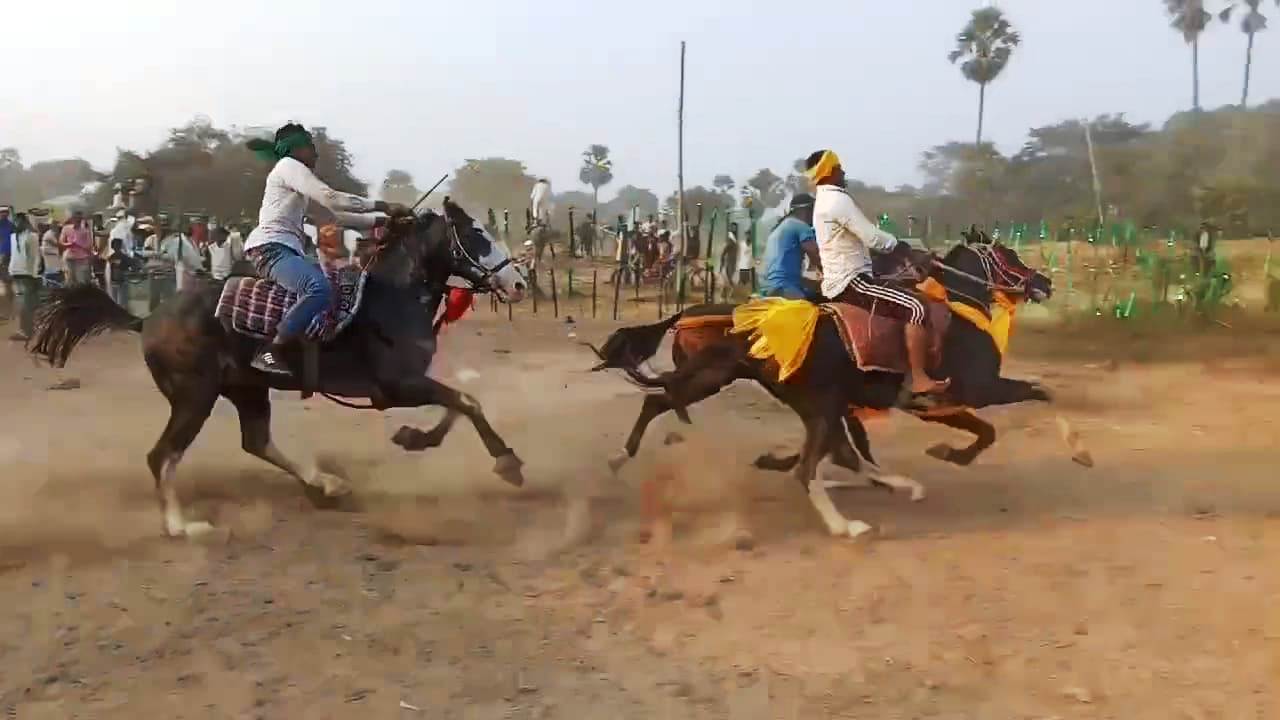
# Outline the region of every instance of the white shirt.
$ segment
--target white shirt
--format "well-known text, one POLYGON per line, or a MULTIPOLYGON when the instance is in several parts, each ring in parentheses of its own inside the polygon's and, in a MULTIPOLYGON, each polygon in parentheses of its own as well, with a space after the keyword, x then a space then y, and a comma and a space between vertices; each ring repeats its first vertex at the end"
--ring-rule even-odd
POLYGON ((550 183, 539 181, 534 186, 530 196, 532 213, 535 222, 550 223, 551 208, 551 194, 550 183))
POLYGON ((127 216, 118 220, 113 226, 109 235, 108 248, 112 247, 116 239, 121 240, 121 244, 124 254, 130 256, 134 256, 133 235, 133 228, 136 220, 131 216, 127 216))
POLYGON ((23 231, 13 233, 11 245, 11 252, 8 269, 11 276, 18 277, 38 278, 40 253, 38 233, 33 227, 23 231))
POLYGON ((230 276, 233 264, 244 256, 239 243, 234 242, 229 238, 221 245, 214 243, 210 243, 207 248, 210 261, 210 274, 216 280, 223 280, 230 276))
POLYGON ((897 245, 897 238, 879 229, 865 216, 845 190, 832 185, 821 185, 817 188, 814 212, 814 226, 823 273, 822 292, 826 297, 835 297, 845 290, 855 276, 872 273, 872 262, 870 251, 888 252, 897 245))
POLYGON ((45 269, 45 273, 54 273, 61 272, 63 268, 61 253, 61 249, 58 244, 58 232, 52 229, 47 229, 41 238, 41 246, 40 250, 44 260, 45 269))
POLYGON ((753 251, 750 235, 749 233, 743 235, 739 245, 737 260, 737 270, 741 272, 749 270, 753 267, 754 262, 753 251))
POLYGON ((303 220, 309 199, 319 203, 334 213, 340 225, 369 229, 374 226, 377 216, 370 214, 374 208, 374 201, 358 196, 336 191, 324 184, 307 166, 289 156, 277 162, 267 177, 258 225, 251 233, 245 245, 245 251, 274 242, 283 244, 303 255, 303 220))

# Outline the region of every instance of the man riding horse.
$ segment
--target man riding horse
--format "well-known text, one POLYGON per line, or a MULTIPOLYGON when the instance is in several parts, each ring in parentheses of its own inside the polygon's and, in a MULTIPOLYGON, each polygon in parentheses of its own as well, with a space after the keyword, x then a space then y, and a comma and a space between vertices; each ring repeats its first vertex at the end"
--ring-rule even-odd
POLYGON ((944 392, 950 381, 935 381, 926 372, 929 339, 925 325, 926 315, 924 300, 912 291, 873 276, 870 251, 889 252, 899 245, 897 238, 881 230, 868 220, 845 189, 846 176, 837 155, 829 150, 819 150, 806 158, 806 174, 816 186, 814 224, 823 273, 822 293, 829 298, 897 319, 905 323, 905 338, 910 368, 910 390, 916 401, 944 392))
POLYGON ((258 224, 245 243, 245 253, 258 273, 297 295, 297 300, 283 317, 272 341, 264 346, 253 360, 252 367, 263 372, 286 376, 291 374, 282 352, 288 344, 302 337, 313 321, 331 305, 333 290, 321 267, 305 257, 303 220, 309 200, 319 203, 335 214, 339 226, 368 230, 385 225, 391 219, 412 221, 412 214, 402 205, 373 200, 331 189, 314 174, 318 153, 311 135, 302 125, 289 123, 275 131, 274 143, 259 139, 251 140, 247 146, 261 157, 276 164, 267 176, 258 224))

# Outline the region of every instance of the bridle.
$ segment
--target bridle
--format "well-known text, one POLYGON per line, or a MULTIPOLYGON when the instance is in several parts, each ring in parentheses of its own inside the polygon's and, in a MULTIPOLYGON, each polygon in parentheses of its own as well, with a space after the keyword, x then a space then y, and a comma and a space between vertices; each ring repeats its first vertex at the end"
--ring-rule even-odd
POLYGON ((479 283, 471 279, 473 293, 495 293, 497 289, 490 280, 514 261, 510 255, 491 269, 486 267, 467 250, 453 221, 446 216, 442 216, 446 223, 451 245, 450 254, 455 267, 459 264, 465 262, 469 268, 479 279, 479 283))
MULTIPOLYGON (((470 275, 479 281, 467 277, 472 286, 469 290, 478 294, 491 293, 497 291, 491 279, 515 260, 509 256, 491 269, 485 266, 467 250, 453 221, 444 214, 438 215, 430 213, 445 223, 450 243, 450 256, 452 268, 456 270, 459 266, 464 266, 470 271, 470 275)), ((383 253, 390 245, 389 238, 377 241, 373 245, 373 252, 364 266, 364 272, 370 272, 382 257, 383 253)), ((453 275, 459 274, 453 271, 453 275)))
POLYGON ((1008 293, 1029 294, 1031 282, 1035 275, 1035 271, 1028 269, 1024 271, 1013 267, 993 246, 983 245, 976 246, 965 244, 963 248, 975 254, 982 266, 986 277, 979 277, 953 267, 940 260, 935 261, 935 266, 947 273, 970 280, 981 285, 989 290, 1008 293))

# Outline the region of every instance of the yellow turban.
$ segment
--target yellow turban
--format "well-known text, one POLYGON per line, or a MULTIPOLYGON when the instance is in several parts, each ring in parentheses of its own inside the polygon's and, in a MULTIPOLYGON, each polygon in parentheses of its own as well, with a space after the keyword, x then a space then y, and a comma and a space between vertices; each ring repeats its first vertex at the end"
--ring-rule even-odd
POLYGON ((832 151, 826 150, 814 166, 806 170, 806 176, 815 184, 829 176, 832 172, 840 163, 838 156, 832 151))

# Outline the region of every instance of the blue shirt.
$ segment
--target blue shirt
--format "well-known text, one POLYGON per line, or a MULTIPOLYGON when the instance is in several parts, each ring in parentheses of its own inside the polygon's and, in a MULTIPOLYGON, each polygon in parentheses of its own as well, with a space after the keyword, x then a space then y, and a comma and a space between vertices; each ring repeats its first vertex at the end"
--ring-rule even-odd
POLYGON ((11 244, 15 229, 14 223, 9 219, 0 220, 0 255, 9 255, 11 252, 11 244))
POLYGON ((775 227, 768 238, 764 262, 765 271, 761 291, 766 295, 804 297, 806 293, 802 280, 803 266, 805 255, 802 244, 806 242, 816 242, 816 234, 812 226, 794 217, 788 217, 775 227))

